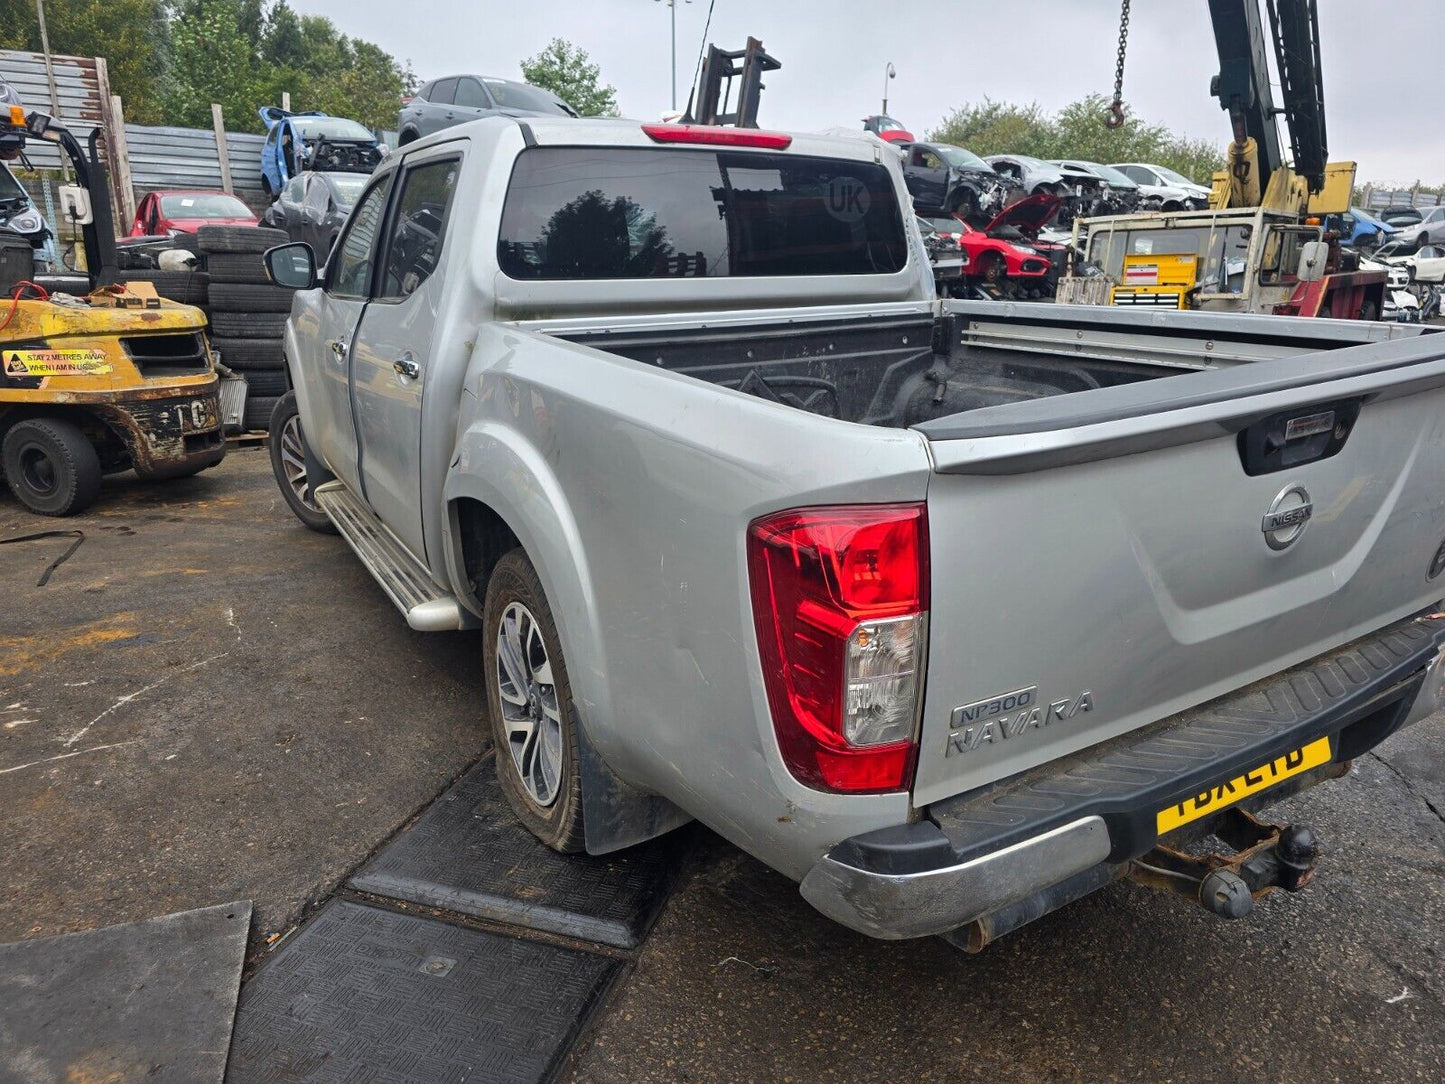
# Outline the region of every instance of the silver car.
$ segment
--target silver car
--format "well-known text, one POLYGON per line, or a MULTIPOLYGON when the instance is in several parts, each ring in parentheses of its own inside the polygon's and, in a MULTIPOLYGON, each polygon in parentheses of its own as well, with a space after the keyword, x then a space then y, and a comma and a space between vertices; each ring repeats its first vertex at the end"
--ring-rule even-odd
POLYGON ((487 76, 459 75, 440 78, 426 84, 402 107, 398 119, 398 142, 401 146, 450 126, 489 116, 578 116, 577 111, 552 92, 525 83, 487 76))

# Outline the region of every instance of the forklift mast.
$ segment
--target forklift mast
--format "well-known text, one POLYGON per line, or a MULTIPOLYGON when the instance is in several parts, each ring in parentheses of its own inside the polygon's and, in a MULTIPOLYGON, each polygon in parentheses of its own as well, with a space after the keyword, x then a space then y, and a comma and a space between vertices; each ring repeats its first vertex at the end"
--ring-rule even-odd
POLYGON ((108 174, 98 154, 97 142, 100 134, 99 129, 91 133, 89 153, 68 129, 47 114, 33 112, 27 115, 19 105, 11 105, 7 113, 0 112, 0 136, 19 141, 21 147, 28 138, 54 143, 70 161, 78 183, 87 193, 91 219, 82 225, 82 236, 91 288, 111 286, 119 281, 113 216, 111 212, 108 174))
POLYGON ((758 128, 757 117, 760 101, 763 73, 780 69, 781 63, 767 54, 758 39, 749 37, 745 49, 729 51, 710 44, 703 63, 693 101, 682 119, 682 123, 708 125, 732 125, 742 128, 758 128), (732 94, 734 78, 739 81, 736 105, 732 112, 725 112, 732 94))

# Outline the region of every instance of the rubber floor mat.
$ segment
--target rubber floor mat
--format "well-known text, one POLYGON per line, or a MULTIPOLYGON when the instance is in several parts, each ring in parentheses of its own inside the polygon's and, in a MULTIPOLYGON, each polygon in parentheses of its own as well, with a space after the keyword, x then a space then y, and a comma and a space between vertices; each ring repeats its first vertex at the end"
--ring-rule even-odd
POLYGON ((0 1081, 142 1081, 188 1084, 223 1080, 252 906, 245 900, 92 931, 0 945, 0 1081))
POLYGON ((549 1080, 620 964, 604 956, 461 927, 337 899, 326 906, 259 970, 242 991, 226 1080, 232 1084, 299 1082, 384 1081, 388 1084, 459 1082, 535 1082, 549 1080))
POLYGON ((491 757, 480 762, 348 883, 353 889, 626 949, 637 948, 665 901, 671 878, 690 835, 685 828, 661 839, 606 856, 561 855, 540 844, 514 817, 497 782, 491 757))

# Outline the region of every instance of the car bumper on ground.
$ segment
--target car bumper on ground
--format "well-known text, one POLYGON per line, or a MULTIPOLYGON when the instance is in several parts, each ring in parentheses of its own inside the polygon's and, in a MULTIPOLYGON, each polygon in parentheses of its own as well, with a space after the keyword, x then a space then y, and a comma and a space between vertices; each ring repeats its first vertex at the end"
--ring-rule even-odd
MULTIPOLYGON (((1312 749, 1312 759, 1282 778, 1277 791, 1248 805, 1267 804, 1330 777, 1396 731, 1445 708, 1445 618, 1417 615, 1253 686, 990 787, 933 804, 923 820, 847 839, 821 858, 802 881, 801 893, 816 909, 843 925, 876 938, 895 939, 946 933, 1027 901, 1025 921, 1103 886, 1161 841, 1159 829, 1173 810, 1219 791, 1221 787, 1312 749)), ((1192 816, 1194 832, 1237 800, 1220 793, 1207 816, 1192 816)))

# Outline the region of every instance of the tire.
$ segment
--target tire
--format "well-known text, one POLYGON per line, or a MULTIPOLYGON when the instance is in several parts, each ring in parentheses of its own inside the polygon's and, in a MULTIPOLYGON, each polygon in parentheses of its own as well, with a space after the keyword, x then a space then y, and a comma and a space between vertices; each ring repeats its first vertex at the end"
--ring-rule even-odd
POLYGON ((0 448, 0 458, 6 480, 18 500, 34 513, 50 516, 66 516, 80 512, 94 502, 100 492, 102 469, 94 446, 77 426, 63 419, 33 418, 18 422, 9 429, 0 448))
POLYGON ((248 394, 243 415, 243 428, 247 431, 268 431, 271 416, 281 397, 265 396, 253 396, 248 394))
POLYGON ((119 272, 118 278, 124 282, 150 282, 160 297, 183 304, 202 305, 207 304, 210 279, 204 271, 166 271, 147 269, 119 272))
POLYGON ((499 560, 488 581, 484 608, 483 661, 497 773, 501 789, 516 816, 543 844, 562 853, 579 853, 585 848, 576 715, 555 622, 537 574, 522 549, 514 549, 499 560), (501 670, 500 639, 513 643, 512 662, 501 670), (539 680, 545 669, 552 684, 539 680), (514 698, 526 695, 526 703, 520 705, 514 698), (504 680, 511 695, 503 698, 504 680))
POLYGON ((289 242, 289 237, 284 231, 255 226, 201 226, 197 232, 197 247, 206 254, 260 254, 268 249, 289 242))
POLYGON ((259 255, 247 254, 218 253, 207 256, 207 266, 211 283, 234 284, 270 284, 264 265, 259 255))
POLYGON ((262 339, 273 338, 279 340, 284 336, 286 324, 290 311, 283 313, 249 313, 213 312, 210 322, 212 335, 221 337, 262 339))
POLYGON ((248 396, 278 398, 287 392, 287 379, 285 369, 280 369, 250 369, 244 371, 244 378, 248 386, 248 396))
POLYGON ((212 337, 211 342, 212 349, 220 354, 221 363, 229 368, 243 371, 256 370, 280 370, 286 366, 282 341, 274 339, 257 339, 212 337))
POLYGON ((214 311, 237 313, 290 313, 294 291, 288 288, 269 285, 220 283, 211 288, 210 303, 214 311))
POLYGON ((1359 319, 1363 321, 1377 321, 1380 317, 1376 304, 1372 301, 1367 300, 1362 302, 1359 319))
POLYGON ((287 392, 278 399, 269 419, 269 450, 273 473, 289 508, 307 528, 320 533, 337 534, 337 529, 326 514, 305 495, 307 476, 304 453, 305 448, 295 393, 287 392))

